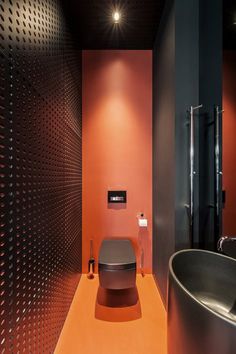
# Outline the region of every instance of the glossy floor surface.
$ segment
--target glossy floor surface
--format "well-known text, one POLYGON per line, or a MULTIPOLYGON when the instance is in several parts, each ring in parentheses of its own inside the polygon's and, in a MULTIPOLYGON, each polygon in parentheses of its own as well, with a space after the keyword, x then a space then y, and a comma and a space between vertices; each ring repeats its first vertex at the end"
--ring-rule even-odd
POLYGON ((166 343, 166 313, 152 275, 141 276, 137 275, 137 288, 132 291, 116 293, 105 293, 99 286, 98 275, 92 280, 87 279, 86 275, 82 276, 61 334, 54 354, 124 354, 167 354, 166 343))

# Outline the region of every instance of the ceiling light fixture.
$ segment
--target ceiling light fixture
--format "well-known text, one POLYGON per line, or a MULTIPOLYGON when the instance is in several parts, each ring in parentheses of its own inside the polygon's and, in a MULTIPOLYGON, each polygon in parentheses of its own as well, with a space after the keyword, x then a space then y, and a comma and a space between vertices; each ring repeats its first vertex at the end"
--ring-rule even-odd
POLYGON ((113 17, 114 23, 119 23, 121 16, 119 12, 117 11, 116 10, 113 14, 113 17))

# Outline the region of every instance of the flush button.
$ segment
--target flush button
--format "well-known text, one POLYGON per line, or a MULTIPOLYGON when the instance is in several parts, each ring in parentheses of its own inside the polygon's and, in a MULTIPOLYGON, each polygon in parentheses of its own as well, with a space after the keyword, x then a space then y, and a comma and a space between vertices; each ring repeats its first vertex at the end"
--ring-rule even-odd
POLYGON ((108 203, 127 203, 127 198, 126 191, 108 191, 108 203))

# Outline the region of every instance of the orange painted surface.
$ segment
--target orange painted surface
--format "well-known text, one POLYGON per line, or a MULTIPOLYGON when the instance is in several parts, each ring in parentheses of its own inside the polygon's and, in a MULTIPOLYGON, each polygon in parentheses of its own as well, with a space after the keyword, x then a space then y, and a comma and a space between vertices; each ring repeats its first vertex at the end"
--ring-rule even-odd
POLYGON ((98 291, 98 275, 92 280, 88 280, 85 274, 81 279, 74 298, 56 348, 55 354, 114 354, 167 354, 167 346, 166 313, 152 276, 147 274, 144 278, 140 275, 137 276, 137 287, 140 307, 133 305, 126 308, 117 308, 107 307, 99 312, 100 319, 95 317, 98 315, 97 303, 98 291), (104 315, 108 318, 102 319, 104 315), (135 310, 137 315, 135 320, 135 310))
POLYGON ((125 237, 131 239, 136 250, 138 269, 140 266, 141 252, 143 248, 143 259, 144 271, 151 273, 152 269, 152 152, 152 51, 106 50, 90 51, 83 51, 83 195, 83 224, 82 228, 83 240, 83 272, 87 273, 90 250, 90 238, 94 243, 94 255, 97 262, 100 245, 104 238, 117 237, 125 237), (112 206, 107 204, 107 190, 127 190, 127 205, 121 204, 112 206), (138 212, 144 212, 148 220, 148 227, 145 231, 139 229, 136 216, 138 212))
POLYGON ((226 191, 226 202, 225 207, 223 210, 223 235, 236 235, 236 55, 235 51, 227 51, 224 53, 223 70, 223 107, 225 111, 223 115, 223 187, 226 191))

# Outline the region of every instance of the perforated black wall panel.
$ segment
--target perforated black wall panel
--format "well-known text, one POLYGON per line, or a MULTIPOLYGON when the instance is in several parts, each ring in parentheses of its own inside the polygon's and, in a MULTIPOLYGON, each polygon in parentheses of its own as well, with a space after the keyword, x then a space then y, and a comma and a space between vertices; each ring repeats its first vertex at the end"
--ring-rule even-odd
POLYGON ((0 219, 0 353, 53 353, 78 282, 81 270, 81 135, 81 52, 75 49, 58 0, 0 0, 0 63, 1 67, 0 96, 0 193, 1 212, 0 219))

